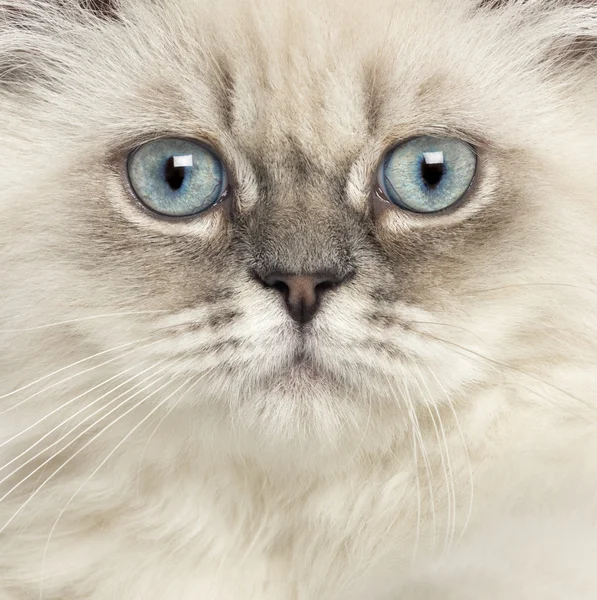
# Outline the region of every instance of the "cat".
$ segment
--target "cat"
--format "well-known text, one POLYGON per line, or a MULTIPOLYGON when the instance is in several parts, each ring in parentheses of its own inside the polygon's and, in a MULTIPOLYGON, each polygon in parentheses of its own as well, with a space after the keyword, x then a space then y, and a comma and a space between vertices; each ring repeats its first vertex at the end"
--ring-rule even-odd
POLYGON ((441 600, 593 599, 597 588, 597 397, 597 151, 597 4, 579 0, 320 0, 0 0, 0 600, 441 600))

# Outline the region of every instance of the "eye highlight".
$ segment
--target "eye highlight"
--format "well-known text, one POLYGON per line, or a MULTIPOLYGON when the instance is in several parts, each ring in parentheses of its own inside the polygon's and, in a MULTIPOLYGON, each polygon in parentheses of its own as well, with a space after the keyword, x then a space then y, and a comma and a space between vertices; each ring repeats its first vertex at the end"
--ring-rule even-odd
POLYGON ((196 215, 208 209, 221 199, 227 188, 226 172, 222 162, 216 155, 200 143, 188 140, 175 138, 161 138, 142 145, 130 155, 127 166, 129 182, 138 199, 150 209, 159 214, 174 217, 182 217, 196 215))
POLYGON ((454 205, 466 194, 474 178, 477 160, 475 152, 471 146, 457 139, 422 136, 410 140, 394 148, 387 154, 378 171, 378 184, 386 197, 399 207, 412 212, 423 213, 434 213, 454 205))

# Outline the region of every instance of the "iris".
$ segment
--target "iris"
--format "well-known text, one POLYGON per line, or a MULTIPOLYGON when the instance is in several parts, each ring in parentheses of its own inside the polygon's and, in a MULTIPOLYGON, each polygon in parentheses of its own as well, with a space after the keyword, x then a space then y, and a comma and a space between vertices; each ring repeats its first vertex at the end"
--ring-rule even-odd
POLYGON ((474 178, 477 162, 476 153, 470 145, 457 139, 422 136, 410 140, 393 148, 386 156, 378 172, 378 183, 385 196, 395 204, 403 209, 419 213, 434 213, 454 205, 466 194, 474 178))
POLYGON ((181 217, 195 215, 206 210, 218 202, 226 190, 226 174, 222 161, 210 150, 200 143, 188 140, 175 138, 161 138, 142 145, 131 154, 128 161, 128 174, 130 185, 140 201, 153 211, 166 216, 181 217))

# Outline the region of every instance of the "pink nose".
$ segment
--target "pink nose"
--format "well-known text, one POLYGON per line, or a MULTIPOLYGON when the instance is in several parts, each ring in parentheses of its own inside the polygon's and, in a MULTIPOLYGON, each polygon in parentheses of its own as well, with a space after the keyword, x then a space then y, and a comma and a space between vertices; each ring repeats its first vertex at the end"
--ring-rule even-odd
POLYGON ((268 286, 277 290, 282 294, 289 314, 298 324, 305 324, 313 318, 319 308, 323 292, 338 286, 342 282, 343 278, 328 274, 294 275, 279 273, 271 273, 260 278, 268 286))

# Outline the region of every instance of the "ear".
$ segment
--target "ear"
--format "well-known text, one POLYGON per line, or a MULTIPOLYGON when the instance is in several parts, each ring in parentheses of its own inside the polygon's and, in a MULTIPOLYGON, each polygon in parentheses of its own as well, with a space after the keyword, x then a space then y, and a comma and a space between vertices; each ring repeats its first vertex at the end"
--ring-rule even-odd
POLYGON ((528 29, 528 35, 536 39, 538 44, 544 49, 543 58, 559 69, 567 67, 575 70, 588 66, 597 74, 597 9, 597 0, 476 0, 476 10, 505 20, 513 26, 528 29))
POLYGON ((477 5, 479 9, 502 9, 508 7, 517 7, 519 8, 532 6, 536 10, 544 10, 574 6, 595 7, 597 4, 596 0, 478 0, 477 5))
POLYGON ((93 27, 119 20, 119 11, 122 0, 0 0, 0 90, 12 90, 25 91, 23 87, 36 82, 42 84, 49 71, 48 67, 59 64, 62 57, 59 50, 60 40, 66 37, 69 27, 93 27))
POLYGON ((75 16, 78 12, 81 16, 86 13, 91 14, 96 17, 107 19, 117 18, 120 0, 0 0, 0 15, 3 19, 7 19, 14 24, 29 18, 37 16, 38 17, 61 11, 70 16, 75 16))
POLYGON ((118 19, 118 14, 119 4, 118 0, 79 0, 80 6, 85 10, 91 11, 95 16, 106 19, 118 19))

